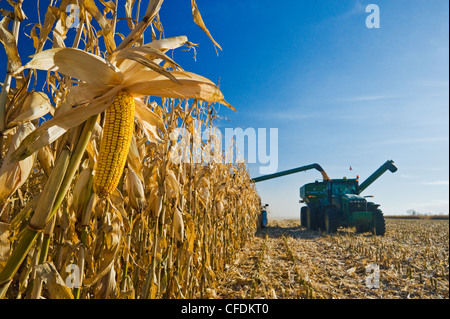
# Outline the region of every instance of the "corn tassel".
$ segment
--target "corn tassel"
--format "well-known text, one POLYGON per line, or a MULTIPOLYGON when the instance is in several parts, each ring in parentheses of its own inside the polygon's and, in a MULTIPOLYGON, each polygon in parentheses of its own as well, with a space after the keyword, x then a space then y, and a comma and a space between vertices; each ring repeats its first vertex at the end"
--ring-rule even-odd
POLYGON ((112 105, 106 109, 105 121, 99 153, 95 171, 94 184, 94 192, 101 198, 108 197, 114 190, 118 184, 125 165, 132 137, 134 126, 135 103, 133 97, 125 92, 119 92, 112 105))

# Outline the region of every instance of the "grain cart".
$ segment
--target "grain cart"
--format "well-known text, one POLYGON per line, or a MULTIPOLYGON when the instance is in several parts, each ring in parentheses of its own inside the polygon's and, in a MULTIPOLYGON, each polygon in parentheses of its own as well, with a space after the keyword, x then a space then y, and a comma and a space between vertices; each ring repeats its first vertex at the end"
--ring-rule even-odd
POLYGON ((307 206, 301 207, 300 216, 301 225, 313 230, 320 229, 329 233, 336 232, 339 226, 355 226, 358 232, 365 232, 370 231, 374 234, 383 236, 385 233, 385 222, 383 214, 379 207, 380 205, 367 201, 367 198, 373 196, 362 196, 361 193, 384 173, 388 170, 392 172, 396 172, 397 168, 392 160, 388 160, 361 184, 359 184, 359 178, 351 179, 344 178, 331 180, 321 166, 317 164, 313 164, 269 175, 259 177, 252 179, 256 183, 312 169, 316 169, 322 174, 323 180, 317 180, 313 183, 306 184, 300 188, 301 203, 305 203, 307 206))

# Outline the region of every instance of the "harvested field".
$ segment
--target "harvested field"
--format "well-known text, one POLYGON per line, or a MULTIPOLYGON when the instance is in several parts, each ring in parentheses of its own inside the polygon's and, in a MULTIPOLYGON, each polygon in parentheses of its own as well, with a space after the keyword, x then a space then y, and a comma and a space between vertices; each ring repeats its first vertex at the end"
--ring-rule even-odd
POLYGON ((368 234, 356 234, 353 229, 340 229, 337 234, 332 235, 308 230, 300 226, 298 220, 271 221, 268 227, 258 231, 257 235, 240 252, 234 264, 229 267, 217 285, 218 298, 323 298, 327 299, 334 298, 350 299, 372 298, 397 299, 401 298, 438 299, 449 297, 449 221, 428 219, 387 219, 387 232, 385 237, 375 237, 368 234), (379 273, 379 282, 375 281, 379 273))

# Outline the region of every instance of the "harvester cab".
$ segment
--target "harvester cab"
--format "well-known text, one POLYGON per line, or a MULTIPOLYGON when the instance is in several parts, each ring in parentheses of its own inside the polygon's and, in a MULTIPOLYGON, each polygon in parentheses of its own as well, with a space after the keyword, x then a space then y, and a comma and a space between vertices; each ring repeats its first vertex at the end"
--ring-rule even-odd
POLYGON ((301 225, 313 230, 320 229, 329 233, 336 232, 339 226, 356 227, 357 232, 365 232, 370 231, 374 234, 383 236, 385 233, 385 221, 382 212, 379 208, 380 205, 367 201, 366 197, 361 195, 363 191, 388 170, 393 173, 398 170, 391 159, 385 163, 363 182, 359 185, 359 178, 353 179, 335 179, 331 180, 321 166, 317 164, 308 165, 274 174, 263 176, 253 179, 255 182, 259 182, 311 169, 316 169, 322 174, 323 180, 317 180, 314 182, 303 185, 300 189, 300 202, 306 204, 306 206, 301 207, 300 214, 301 225))

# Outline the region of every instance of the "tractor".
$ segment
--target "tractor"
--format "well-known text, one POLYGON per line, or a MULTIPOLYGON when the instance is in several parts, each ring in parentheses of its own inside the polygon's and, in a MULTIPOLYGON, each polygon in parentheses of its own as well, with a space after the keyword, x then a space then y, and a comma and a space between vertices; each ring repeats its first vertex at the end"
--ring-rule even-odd
POLYGON ((300 188, 300 202, 307 205, 300 208, 300 221, 302 226, 312 230, 321 230, 331 234, 336 232, 339 226, 350 227, 356 227, 357 232, 371 232, 375 235, 384 236, 386 229, 384 217, 382 212, 379 208, 380 205, 366 200, 371 196, 362 196, 361 193, 384 173, 388 170, 393 173, 397 171, 397 168, 392 160, 388 160, 362 183, 359 185, 359 177, 352 179, 345 178, 341 179, 330 179, 327 174, 319 164, 312 164, 281 172, 269 175, 262 176, 252 179, 256 183, 312 169, 318 170, 322 175, 323 179, 310 183, 306 184, 300 188))

